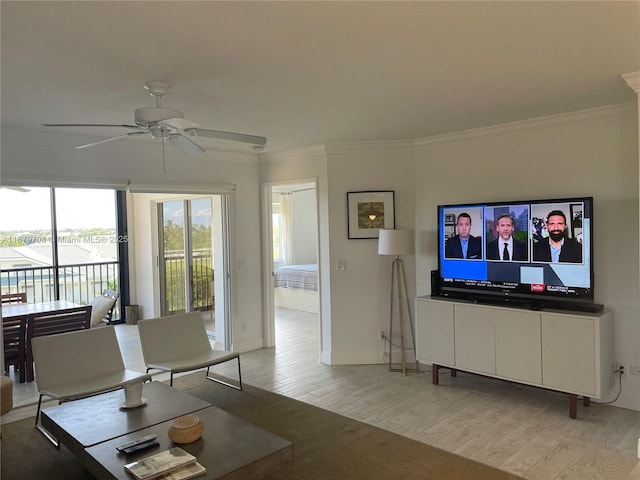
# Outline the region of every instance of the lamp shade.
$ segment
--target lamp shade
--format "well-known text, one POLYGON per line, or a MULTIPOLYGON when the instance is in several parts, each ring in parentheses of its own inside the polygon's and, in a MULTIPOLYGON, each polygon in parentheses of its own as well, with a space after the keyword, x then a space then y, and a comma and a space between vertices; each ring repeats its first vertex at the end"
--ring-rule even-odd
POLYGON ((392 255, 396 256, 403 255, 409 255, 414 253, 414 240, 413 231, 409 230, 402 230, 380 229, 379 231, 378 248, 378 255, 392 255))

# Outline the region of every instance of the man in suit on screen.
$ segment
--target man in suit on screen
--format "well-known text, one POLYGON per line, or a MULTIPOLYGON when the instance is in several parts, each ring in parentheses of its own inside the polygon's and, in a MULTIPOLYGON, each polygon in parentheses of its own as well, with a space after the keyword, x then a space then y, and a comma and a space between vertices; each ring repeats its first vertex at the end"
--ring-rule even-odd
POLYGON ((456 224, 457 228, 457 234, 446 240, 445 249, 445 258, 474 259, 482 259, 482 243, 480 237, 475 237, 470 234, 471 230, 471 218, 468 213, 464 212, 458 215, 456 224))
POLYGON ((506 213, 499 216, 497 222, 497 226, 498 238, 488 243, 486 251, 486 257, 488 260, 511 261, 528 261, 528 249, 526 243, 513 237, 513 233, 515 229, 515 221, 510 214, 506 213))
POLYGON ((535 243, 533 249, 533 260, 541 262, 564 263, 582 263, 582 245, 573 239, 566 236, 566 231, 567 227, 565 214, 560 210, 552 210, 547 217, 547 229, 549 236, 535 243))

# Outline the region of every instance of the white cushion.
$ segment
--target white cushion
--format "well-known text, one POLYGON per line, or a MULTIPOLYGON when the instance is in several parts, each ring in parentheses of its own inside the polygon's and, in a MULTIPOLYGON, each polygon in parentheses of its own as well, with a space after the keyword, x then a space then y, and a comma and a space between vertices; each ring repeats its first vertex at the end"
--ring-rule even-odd
POLYGON ((98 296, 91 303, 92 307, 91 318, 90 322, 92 327, 99 325, 102 320, 115 302, 113 299, 102 296, 98 296))

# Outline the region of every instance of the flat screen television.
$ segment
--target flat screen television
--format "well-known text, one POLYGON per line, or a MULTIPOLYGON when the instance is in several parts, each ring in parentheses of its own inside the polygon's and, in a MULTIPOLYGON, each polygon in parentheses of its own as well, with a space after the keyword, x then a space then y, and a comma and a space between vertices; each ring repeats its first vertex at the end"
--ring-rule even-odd
POLYGON ((498 303, 533 309, 552 308, 599 311, 603 306, 594 303, 593 235, 593 197, 513 201, 494 203, 472 203, 438 206, 438 251, 439 267, 435 280, 439 288, 432 288, 432 295, 483 303, 498 303))

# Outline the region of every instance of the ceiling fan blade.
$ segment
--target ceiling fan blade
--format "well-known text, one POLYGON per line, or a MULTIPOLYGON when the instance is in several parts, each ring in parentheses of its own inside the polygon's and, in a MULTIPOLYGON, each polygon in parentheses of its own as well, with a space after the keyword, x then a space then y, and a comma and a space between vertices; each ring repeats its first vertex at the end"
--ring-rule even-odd
POLYGON ((197 144, 185 136, 181 134, 172 134, 168 137, 168 141, 173 145, 179 149, 184 153, 188 155, 194 155, 199 154, 204 152, 205 150, 197 144))
POLYGON ((268 140, 264 137, 238 133, 196 128, 185 128, 184 131, 187 135, 229 140, 264 146, 268 140))
POLYGON ((12 190, 23 193, 30 192, 30 189, 25 188, 20 186, 2 186, 1 188, 9 189, 12 190))
POLYGON ((43 124, 43 126, 50 127, 108 127, 129 128, 139 130, 141 129, 146 130, 146 127, 142 127, 137 125, 121 124, 43 124))
POLYGON ((113 141, 125 137, 150 133, 147 131, 143 131, 139 132, 130 132, 125 134, 107 138, 102 140, 74 147, 77 149, 81 149, 95 146, 113 141))

